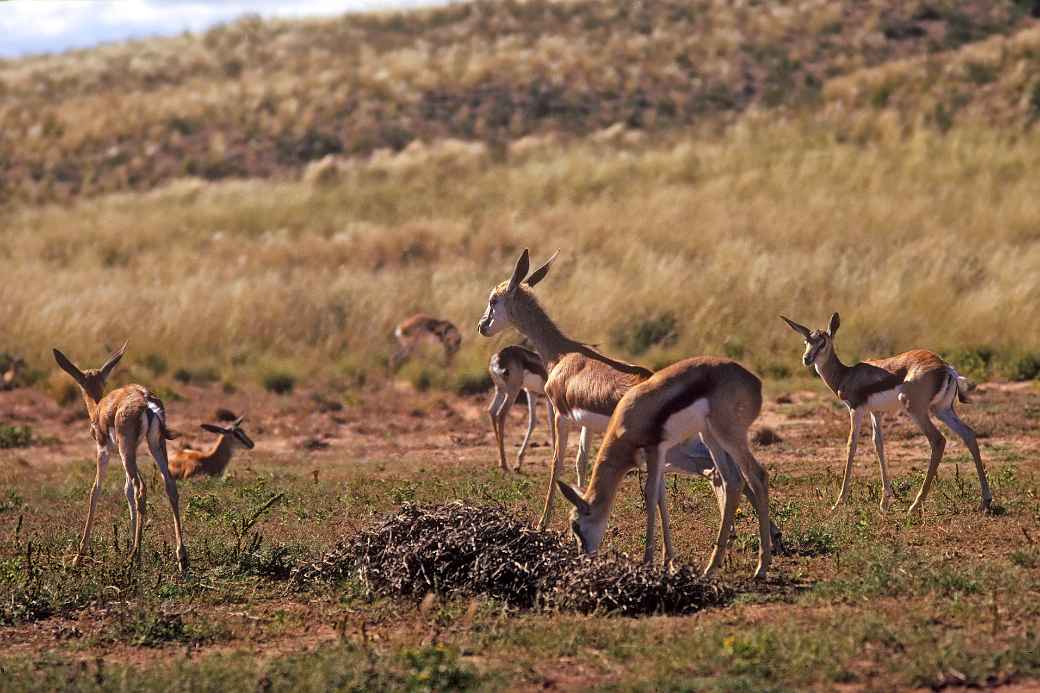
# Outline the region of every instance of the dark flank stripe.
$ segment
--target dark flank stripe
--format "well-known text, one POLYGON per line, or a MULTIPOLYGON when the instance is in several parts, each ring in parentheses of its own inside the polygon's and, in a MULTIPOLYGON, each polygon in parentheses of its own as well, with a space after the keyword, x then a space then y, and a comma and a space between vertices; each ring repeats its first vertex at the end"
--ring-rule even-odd
POLYGON ((908 370, 904 368, 899 370, 884 377, 876 382, 869 384, 852 393, 842 392, 842 398, 853 408, 859 407, 866 403, 870 396, 893 389, 904 382, 908 370))
POLYGON ((664 428, 669 418, 680 411, 690 406, 699 399, 707 397, 714 388, 714 383, 711 378, 704 375, 696 381, 685 384, 676 394, 659 409, 649 429, 659 442, 664 436, 664 428))
POLYGON ((543 380, 547 380, 547 372, 543 362, 536 352, 519 346, 513 346, 527 371, 537 375, 543 380))

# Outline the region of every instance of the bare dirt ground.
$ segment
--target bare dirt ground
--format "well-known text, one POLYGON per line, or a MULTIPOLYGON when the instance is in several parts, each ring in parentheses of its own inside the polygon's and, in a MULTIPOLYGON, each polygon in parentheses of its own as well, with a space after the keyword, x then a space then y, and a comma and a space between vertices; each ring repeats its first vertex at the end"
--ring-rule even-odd
MULTIPOLYGON (((978 433, 998 505, 995 515, 977 514, 978 487, 966 449, 951 435, 939 482, 920 521, 904 517, 927 462, 927 443, 904 416, 886 421, 886 451, 899 498, 891 514, 879 513, 877 462, 867 430, 859 444, 852 502, 833 513, 849 417, 817 382, 792 387, 773 383, 758 428, 770 428, 780 440, 755 449, 772 474, 772 509, 795 553, 777 557, 769 582, 749 589, 731 606, 681 618, 621 619, 507 612, 494 604, 445 601, 432 607, 345 597, 337 590, 301 595, 260 579, 226 580, 217 557, 238 517, 269 494, 284 492, 287 498, 260 522, 264 540, 318 552, 408 500, 439 503, 456 498, 505 505, 531 518, 540 510, 550 450, 543 409, 522 475, 501 474, 486 411, 487 396, 460 397, 397 385, 345 395, 307 388, 288 395, 181 385, 166 400, 169 423, 183 436, 170 444, 203 447, 213 440, 197 424, 215 420, 219 407, 247 416, 244 427, 257 443, 254 451, 238 451, 224 479, 181 482, 182 503, 197 582, 185 587, 168 569, 169 516, 153 474, 145 561, 159 570, 123 597, 99 596, 42 618, 0 618, 1 667, 35 666, 60 677, 91 677, 104 668, 191 666, 214 655, 246 658, 253 673, 347 644, 358 658, 447 647, 480 687, 525 688, 651 687, 647 676, 704 688, 754 687, 770 680, 777 689, 812 687, 852 689, 1005 685, 1011 690, 1030 690, 1040 665, 1036 629, 1040 598, 1040 391, 1034 383, 982 385, 960 414, 978 433), (138 622, 142 610, 152 615, 174 613, 194 637, 154 638, 138 622), (648 674, 638 662, 640 648, 659 647, 648 674)), ((23 389, 0 393, 0 424, 32 427, 33 445, 0 450, 0 565, 13 574, 24 568, 27 536, 53 561, 34 569, 67 576, 94 467, 86 420, 79 402, 62 408, 43 390, 23 389)), ((701 481, 669 482, 678 553, 698 566, 706 559, 715 528, 714 503, 701 481)), ((607 537, 608 548, 637 552, 641 542, 641 507, 635 479, 624 485, 607 537)), ((116 545, 127 519, 118 461, 112 461, 94 543, 116 545)), ((754 563, 753 526, 746 508, 723 580, 743 584, 754 563)), ((507 454, 513 457, 523 432, 527 407, 516 406, 507 425, 507 454)), ((554 525, 563 530, 567 504, 559 500, 554 525)))

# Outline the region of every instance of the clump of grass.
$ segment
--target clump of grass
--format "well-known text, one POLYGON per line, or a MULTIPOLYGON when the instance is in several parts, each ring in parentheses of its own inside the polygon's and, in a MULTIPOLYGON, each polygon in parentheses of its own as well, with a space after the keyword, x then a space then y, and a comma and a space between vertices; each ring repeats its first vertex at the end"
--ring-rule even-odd
POLYGON ((263 374, 261 378, 261 383, 265 390, 277 394, 285 395, 291 393, 296 386, 297 378, 293 373, 285 370, 274 370, 263 374))
POLYGON ((20 448, 29 447, 33 442, 33 435, 31 427, 27 425, 23 426, 14 425, 0 424, 0 449, 20 448))
POLYGON ((611 339, 612 344, 617 348, 636 356, 642 355, 653 347, 658 346, 667 347, 675 344, 678 338, 678 320, 672 312, 664 312, 653 316, 639 319, 629 325, 622 324, 614 329, 611 339))

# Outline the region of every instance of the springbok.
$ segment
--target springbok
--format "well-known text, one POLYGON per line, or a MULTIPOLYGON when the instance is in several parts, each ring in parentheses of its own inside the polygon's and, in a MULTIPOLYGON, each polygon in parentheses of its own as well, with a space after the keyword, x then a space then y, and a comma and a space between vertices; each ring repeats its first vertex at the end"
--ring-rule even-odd
POLYGON ((396 370, 418 348, 425 342, 435 342, 443 347, 445 365, 450 365, 461 344, 461 334, 453 323, 423 314, 416 314, 404 320, 395 327, 394 336, 400 346, 390 359, 389 364, 391 371, 396 370))
POLYGON ((815 369, 829 389, 846 405, 850 413, 850 431, 847 446, 847 459, 840 493, 831 510, 836 509, 847 499, 859 433, 865 416, 870 414, 875 448, 879 461, 882 488, 881 511, 888 511, 894 496, 886 466, 881 426, 883 413, 904 409, 929 441, 931 452, 929 466, 921 488, 907 514, 919 511, 928 494, 944 452, 946 440, 929 416, 932 412, 961 438, 973 457, 981 488, 980 510, 988 511, 993 500, 974 431, 956 416, 954 405, 956 400, 967 402, 967 393, 972 387, 971 383, 935 353, 925 350, 912 350, 888 358, 866 361, 847 366, 840 361, 834 346, 834 337, 840 325, 839 313, 833 313, 827 331, 810 329, 785 317, 780 316, 805 342, 803 365, 815 369))
POLYGON ((9 390, 14 389, 19 385, 18 381, 25 368, 26 364, 22 358, 18 357, 11 357, 8 362, 0 378, 0 390, 9 390))
POLYGON ((130 513, 130 523, 134 533, 130 562, 139 557, 146 505, 146 489, 136 462, 137 450, 142 439, 147 441, 148 448, 163 478, 165 491, 172 510, 178 562, 182 574, 188 571, 188 554, 183 539, 177 485, 170 473, 165 441, 176 437, 167 429, 165 410, 161 400, 141 385, 131 384, 104 394, 105 383, 128 348, 125 343, 100 369, 82 371, 57 348, 53 352, 56 362, 81 388, 91 427, 91 433, 96 445, 96 476, 90 495, 87 518, 78 551, 72 565, 79 565, 88 548, 102 482, 111 450, 117 449, 127 478, 124 489, 130 513))
POLYGON ((674 556, 663 483, 669 452, 695 435, 708 449, 719 473, 721 522, 714 550, 703 574, 714 575, 724 558, 731 535, 735 511, 745 481, 752 489, 759 522, 760 545, 755 577, 765 577, 770 563, 772 542, 769 518, 767 472, 750 451, 747 431, 760 413, 762 403, 761 380, 738 363, 724 358, 700 357, 686 359, 659 371, 646 381, 632 387, 622 398, 612 416, 585 494, 560 481, 560 491, 575 506, 571 514, 571 528, 579 547, 585 553, 596 553, 602 540, 610 511, 624 474, 637 466, 637 451, 647 451, 645 564, 652 562, 655 539, 655 505, 661 513, 666 567, 674 556), (732 474, 727 459, 736 460, 737 472, 732 474))
POLYGON ((252 450, 255 444, 241 427, 245 416, 239 416, 226 427, 215 424, 203 423, 200 428, 220 436, 208 451, 185 449, 175 452, 170 459, 170 474, 177 479, 187 479, 197 475, 220 476, 230 462, 234 449, 239 446, 252 450))
MULTIPOLYGON (((504 449, 504 425, 509 411, 515 402, 521 390, 525 393, 528 409, 528 425, 513 470, 519 472, 535 423, 536 397, 543 394, 547 375, 544 364, 538 354, 531 350, 518 345, 510 345, 492 355, 489 364, 489 374, 496 389, 488 410, 498 447, 500 468, 504 471, 508 469, 504 449)), ((551 438, 554 422, 554 414, 551 402, 546 398, 547 415, 551 438)))
MULTIPOLYGON (((516 264, 511 279, 492 289, 486 311, 478 324, 479 334, 489 337, 512 325, 532 344, 547 366, 548 378, 544 389, 554 411, 554 442, 553 463, 543 512, 538 524, 540 530, 547 527, 552 515, 557 481, 560 474, 571 426, 581 426, 582 431, 576 465, 579 487, 585 484, 589 431, 604 432, 618 403, 630 388, 644 381, 653 374, 648 369, 613 359, 584 344, 566 337, 541 307, 531 289, 546 276, 559 251, 529 276, 529 252, 524 248, 516 264)), ((713 460, 694 447, 674 446, 666 454, 666 471, 707 476, 712 482, 721 511, 723 507, 723 480, 741 476, 733 460, 724 455, 713 460)), ((757 511, 761 506, 757 486, 748 484, 742 488, 757 511)), ((770 524, 772 538, 779 543, 780 531, 770 524)))

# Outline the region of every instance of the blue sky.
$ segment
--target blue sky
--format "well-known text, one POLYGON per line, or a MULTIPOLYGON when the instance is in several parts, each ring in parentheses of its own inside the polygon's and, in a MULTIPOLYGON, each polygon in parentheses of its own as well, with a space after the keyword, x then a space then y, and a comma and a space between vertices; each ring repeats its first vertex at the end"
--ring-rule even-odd
POLYGON ((89 0, 0 0, 0 58, 86 47, 106 42, 160 35, 174 35, 186 30, 200 31, 218 23, 229 21, 248 13, 256 13, 266 17, 298 17, 335 15, 348 12, 401 9, 445 3, 449 0, 242 0, 89 0))

